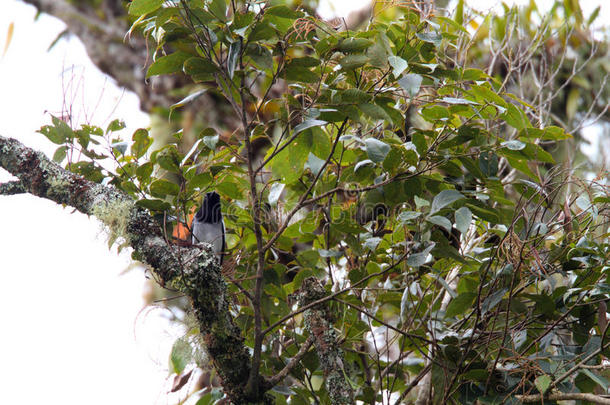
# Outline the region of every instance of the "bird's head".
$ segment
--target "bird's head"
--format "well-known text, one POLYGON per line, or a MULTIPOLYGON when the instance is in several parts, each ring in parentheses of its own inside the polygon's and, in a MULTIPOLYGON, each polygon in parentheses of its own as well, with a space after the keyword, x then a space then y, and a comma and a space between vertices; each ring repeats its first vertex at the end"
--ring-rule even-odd
POLYGON ((221 222, 222 218, 220 199, 219 193, 214 192, 206 193, 202 203, 201 207, 196 214, 195 219, 196 221, 206 223, 216 223, 221 222))

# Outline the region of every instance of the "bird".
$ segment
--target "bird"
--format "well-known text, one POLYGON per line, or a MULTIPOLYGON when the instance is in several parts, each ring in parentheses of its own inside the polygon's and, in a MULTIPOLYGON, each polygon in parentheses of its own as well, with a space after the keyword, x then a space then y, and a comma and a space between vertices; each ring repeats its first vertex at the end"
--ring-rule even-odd
POLYGON ((223 261, 223 253, 225 249, 225 226, 223 221, 219 194, 215 192, 207 192, 200 208, 195 215, 191 224, 192 240, 193 245, 205 242, 210 244, 214 253, 218 259, 221 266, 223 261))

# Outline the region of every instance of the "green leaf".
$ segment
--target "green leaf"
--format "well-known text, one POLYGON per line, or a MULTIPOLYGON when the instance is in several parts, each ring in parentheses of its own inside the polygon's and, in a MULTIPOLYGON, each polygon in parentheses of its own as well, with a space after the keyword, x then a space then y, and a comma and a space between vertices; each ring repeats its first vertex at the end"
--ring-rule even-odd
POLYGON ((458 0, 458 1, 455 14, 454 19, 457 24, 461 26, 463 24, 464 10, 463 12, 464 6, 464 0, 458 0))
POLYGON ((38 132, 44 135, 48 139, 52 142, 59 145, 63 144, 67 141, 66 140, 65 134, 59 132, 55 127, 48 125, 46 125, 41 128, 38 132))
POLYGON ((119 119, 115 119, 107 126, 106 133, 114 132, 119 131, 125 128, 127 126, 126 125, 124 121, 119 119))
POLYGON ((412 220, 420 216, 421 216, 421 212, 411 211, 403 211, 398 215, 397 219, 403 224, 412 220))
POLYGON ((162 212, 171 209, 171 205, 163 200, 153 199, 144 199, 136 201, 136 205, 141 207, 153 211, 157 211, 162 212))
POLYGON ((451 231, 452 225, 450 221, 446 218, 442 216, 432 216, 425 219, 427 220, 427 221, 433 224, 440 226, 450 233, 451 231))
POLYGON ((189 95, 178 102, 170 106, 170 110, 173 110, 177 108, 180 108, 195 100, 208 91, 206 90, 208 89, 203 89, 189 95))
POLYGON ((188 184, 188 189, 192 191, 192 190, 197 189, 203 190, 204 189, 211 183, 213 179, 211 174, 208 172, 204 172, 206 173, 201 173, 196 175, 191 179, 190 180, 188 184))
POLYGON ((529 120, 526 115, 521 108, 509 103, 507 106, 507 111, 500 116, 510 125, 518 130, 522 130, 532 126, 529 120))
POLYGON ((410 97, 415 97, 418 93, 420 89, 421 85, 423 79, 421 75, 412 73, 403 76, 402 78, 398 80, 398 84, 405 90, 410 97))
POLYGON ((422 41, 434 44, 435 46, 439 46, 440 45, 442 40, 442 36, 440 34, 436 33, 417 33, 416 36, 422 41))
POLYGON ((365 114, 370 117, 374 119, 391 121, 391 119, 384 109, 379 106, 375 104, 369 103, 363 103, 358 105, 359 109, 365 114))
POLYGON ((484 151, 480 153, 479 160, 479 167, 481 171, 484 175, 488 177, 493 177, 497 175, 498 169, 499 160, 497 155, 491 152, 484 151))
POLYGON ((225 181, 216 185, 216 189, 219 193, 228 197, 234 199, 238 200, 243 199, 243 194, 239 187, 237 183, 230 181, 225 181))
POLYGON ((478 100, 482 104, 491 103, 499 106, 506 109, 509 104, 501 97, 496 93, 487 87, 483 86, 475 85, 471 85, 471 92, 478 100))
POLYGON ((170 74, 174 73, 181 72, 185 61, 192 56, 187 53, 178 51, 168 55, 158 58, 149 68, 146 75, 146 78, 157 75, 170 74))
POLYGON ((545 375, 538 376, 535 380, 534 383, 536 387, 541 394, 545 394, 549 387, 552 381, 551 377, 545 374, 545 375))
POLYGON ((363 244, 364 247, 370 250, 374 251, 382 240, 382 238, 376 237, 370 237, 372 238, 368 238, 363 244))
POLYGON ((450 189, 446 189, 448 190, 443 190, 438 194, 434 197, 431 207, 430 214, 433 214, 437 212, 441 209, 460 199, 465 198, 465 196, 456 190, 450 189))
POLYGON ((310 152, 308 156, 308 159, 304 167, 310 169, 313 174, 317 176, 318 174, 322 169, 325 163, 325 160, 319 158, 311 152, 310 152))
POLYGON ((124 155, 125 155, 125 152, 127 152, 127 146, 129 146, 130 145, 126 142, 115 142, 109 146, 111 147, 111 148, 119 153, 119 154, 124 155))
POLYGON ((225 0, 212 0, 212 1, 208 3, 208 11, 221 21, 226 21, 227 4, 225 0))
POLYGON ((291 19, 297 19, 302 17, 306 14, 300 11, 296 11, 286 6, 282 5, 275 6, 269 7, 265 9, 265 14, 269 15, 273 15, 284 18, 291 19))
POLYGON ((149 136, 149 132, 145 129, 141 128, 135 131, 131 139, 135 142, 131 146, 132 155, 133 153, 137 159, 143 156, 151 145, 152 145, 153 141, 149 136))
POLYGON ((446 310, 445 315, 447 317, 456 317, 454 316, 465 314, 467 310, 471 310, 475 299, 477 294, 473 292, 467 292, 460 294, 449 303, 446 310))
POLYGON ((163 3, 163 0, 133 0, 129 7, 129 14, 133 16, 140 16, 154 11, 161 7, 163 3))
POLYGON ((393 74, 395 78, 398 78, 402 73, 408 66, 407 62, 399 56, 392 55, 388 57, 388 61, 390 65, 393 69, 393 74))
POLYGON ((455 213, 455 223, 456 227, 462 234, 466 234, 472 221, 472 214, 470 210, 466 207, 460 207, 455 213))
POLYGON ((183 69, 185 73, 192 76, 196 75, 205 74, 209 74, 214 73, 218 70, 215 64, 209 60, 205 58, 197 57, 191 57, 185 60, 183 65, 183 69))
POLYGON ((295 135, 307 129, 314 127, 322 126, 327 124, 327 122, 322 120, 310 119, 306 119, 306 120, 299 124, 295 126, 293 131, 293 135, 295 135))
POLYGON ((571 138, 572 136, 564 131, 562 128, 555 126, 548 126, 543 129, 533 128, 529 127, 524 129, 519 132, 519 138, 532 138, 544 140, 563 140, 571 138))
POLYGON ((431 105, 433 106, 428 106, 421 109, 421 114, 423 118, 430 122, 434 122, 441 119, 447 119, 451 117, 451 113, 448 108, 438 105, 431 105))
POLYGON ((349 103, 363 103, 371 100, 372 96, 369 94, 359 89, 352 88, 343 91, 340 93, 341 101, 349 103))
POLYGON ((193 350, 190 344, 184 338, 180 338, 175 341, 170 354, 170 363, 172 372, 177 374, 181 374, 189 363, 192 361, 193 354, 193 350))
POLYGON ((54 153, 53 158, 52 158, 54 162, 60 163, 65 159, 68 148, 65 144, 62 146, 58 147, 54 153))
POLYGON ((508 292, 508 288, 504 288, 497 291, 490 295, 485 299, 481 305, 482 314, 486 313, 492 309, 498 304, 500 303, 504 295, 508 292))
POLYGON ((379 163, 383 161, 387 155, 390 150, 390 146, 384 142, 378 140, 374 138, 366 138, 365 143, 366 151, 369 158, 374 162, 379 163))
POLYGON ((369 39, 361 38, 355 38, 351 37, 346 39, 342 41, 338 44, 338 50, 345 53, 357 53, 362 52, 375 43, 369 39))
POLYGON ((430 252, 434 247, 436 243, 431 243, 428 247, 421 252, 419 253, 412 254, 407 257, 407 265, 408 265, 412 267, 417 267, 421 266, 426 263, 427 258, 430 252))
POLYGON ((353 70, 357 68, 361 67, 366 64, 369 60, 369 56, 362 54, 355 54, 351 55, 348 55, 340 59, 339 62, 343 70, 353 70))
POLYGON ((355 166, 354 169, 354 173, 355 173, 361 168, 367 166, 375 166, 375 164, 372 160, 368 159, 364 159, 366 160, 359 161, 355 166))
POLYGON ((163 198, 168 195, 174 196, 179 194, 180 190, 179 186, 169 181, 162 179, 160 179, 153 182, 150 186, 150 192, 154 197, 163 198))
POLYGON ((591 370, 587 369, 582 369, 579 371, 586 375, 593 381, 597 384, 604 389, 605 392, 607 392, 610 384, 607 379, 602 376, 595 373, 591 370))
POLYGON ((318 75, 305 67, 294 64, 289 64, 285 69, 285 76, 286 80, 291 81, 297 82, 312 83, 316 83, 321 79, 318 75))
POLYGON ((268 201, 271 206, 273 206, 277 205, 277 203, 283 190, 284 190, 285 184, 276 182, 277 183, 273 183, 270 189, 268 197, 268 201))
POLYGON ((247 46, 246 55, 251 58, 258 67, 265 70, 269 70, 273 68, 273 60, 272 55, 270 50, 261 45, 252 43, 247 46))

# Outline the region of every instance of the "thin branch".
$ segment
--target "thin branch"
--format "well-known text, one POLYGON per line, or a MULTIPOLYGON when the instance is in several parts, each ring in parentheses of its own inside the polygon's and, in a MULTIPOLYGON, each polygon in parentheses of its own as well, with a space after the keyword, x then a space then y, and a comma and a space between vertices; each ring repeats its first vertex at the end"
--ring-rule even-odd
POLYGON ((306 340, 297 353, 285 366, 282 370, 275 375, 268 379, 267 382, 270 386, 274 386, 284 379, 293 368, 300 362, 302 358, 307 352, 314 342, 314 335, 309 335, 306 340))

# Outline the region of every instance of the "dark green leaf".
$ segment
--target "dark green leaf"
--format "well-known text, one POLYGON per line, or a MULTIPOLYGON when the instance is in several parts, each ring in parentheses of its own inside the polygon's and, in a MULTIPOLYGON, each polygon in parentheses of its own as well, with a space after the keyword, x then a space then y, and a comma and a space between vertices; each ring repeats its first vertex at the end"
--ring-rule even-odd
POLYGON ((252 59, 257 66, 262 69, 269 70, 273 68, 273 61, 271 52, 265 47, 261 45, 257 44, 249 44, 246 51, 246 55, 252 59))
POLYGON ((296 11, 286 6, 282 5, 275 6, 269 7, 265 9, 265 14, 278 16, 279 17, 290 19, 297 19, 303 17, 305 13, 298 11, 296 11))
POLYGON ((216 73, 217 69, 216 65, 208 59, 199 57, 189 57, 184 63, 183 68, 185 73, 192 76, 195 75, 216 73))
POLYGON ((450 302, 445 313, 445 316, 450 317, 454 317, 458 315, 465 315, 467 310, 472 310, 472 305, 477 294, 473 292, 466 292, 461 294, 460 294, 450 302))
POLYGON ((192 56, 187 53, 178 51, 168 55, 158 58, 149 68, 146 75, 147 78, 153 76, 157 75, 170 74, 174 73, 181 72, 185 61, 192 56))
POLYGON ((346 53, 357 53, 362 52, 372 45, 373 45, 373 41, 363 38, 355 38, 351 37, 343 40, 338 45, 339 51, 346 53))
POLYGON ((150 186, 150 192, 154 197, 163 198, 168 195, 174 196, 179 194, 180 190, 178 185, 163 179, 160 179, 153 182, 150 186))
POLYGON ((143 199, 137 201, 136 204, 141 207, 153 211, 160 211, 158 212, 165 211, 171 209, 171 205, 163 200, 153 199, 143 199))
POLYGON ((369 103, 363 103, 358 105, 359 109, 363 112, 368 116, 374 119, 391 121, 391 119, 384 109, 375 104, 369 103))

